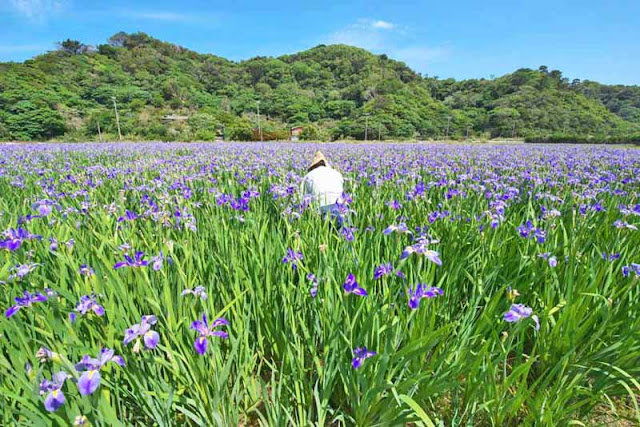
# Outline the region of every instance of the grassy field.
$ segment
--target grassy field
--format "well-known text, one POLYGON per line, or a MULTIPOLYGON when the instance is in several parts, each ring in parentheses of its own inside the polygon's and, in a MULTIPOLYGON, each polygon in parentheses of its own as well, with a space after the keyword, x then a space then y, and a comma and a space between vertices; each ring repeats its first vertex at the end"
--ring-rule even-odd
POLYGON ((578 425, 602 422, 640 423, 640 193, 640 150, 607 147, 496 145, 322 145, 322 149, 345 178, 345 195, 341 200, 342 228, 322 219, 298 193, 299 182, 318 144, 141 144, 0 145, 0 263, 0 309, 0 425, 58 425, 282 425, 578 425))

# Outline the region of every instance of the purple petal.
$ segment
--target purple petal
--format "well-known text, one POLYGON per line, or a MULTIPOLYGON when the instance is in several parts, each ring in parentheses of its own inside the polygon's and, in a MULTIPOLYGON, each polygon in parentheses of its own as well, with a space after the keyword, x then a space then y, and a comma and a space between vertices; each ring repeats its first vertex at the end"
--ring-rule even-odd
POLYGON ((364 288, 360 287, 356 287, 353 291, 353 294, 363 297, 366 297, 368 294, 366 290, 364 288))
POLYGON ((127 365, 126 364, 122 356, 113 356, 111 359, 111 361, 123 367, 127 365))
POLYGON ((62 371, 61 371, 54 375, 55 382, 56 381, 61 387, 64 382, 69 376, 66 372, 62 371))
POLYGON ((213 328, 224 325, 228 325, 230 323, 224 318, 217 318, 210 326, 210 328, 213 328))
POLYGON ((440 260, 438 252, 432 250, 428 250, 424 252, 425 257, 437 265, 440 266, 442 265, 442 261, 440 260))
POLYGON ((207 335, 209 331, 207 327, 204 322, 200 321, 193 321, 190 328, 195 330, 202 335, 207 335))
POLYGON ((13 306, 6 310, 5 314, 6 318, 9 318, 16 314, 20 309, 22 307, 17 305, 15 306, 13 306))
POLYGON ((125 330, 124 334, 125 336, 123 342, 126 345, 133 341, 138 335, 138 333, 139 325, 133 325, 132 327, 126 330, 125 330))
POLYGON ((420 298, 413 296, 409 298, 409 306, 412 310, 416 310, 419 306, 420 300, 420 298))
POLYGON ((511 311, 507 311, 509 312, 505 313, 504 318, 505 321, 511 323, 516 322, 521 319, 521 316, 516 313, 515 313, 511 311))
POLYGON ((204 355, 207 349, 208 342, 206 336, 201 336, 196 339, 194 343, 194 347, 196 350, 200 355, 204 355))
POLYGON ((44 302, 48 299, 47 298, 46 296, 39 293, 33 297, 32 302, 44 302))
POLYGON ((102 348, 102 349, 100 353, 99 365, 103 365, 113 359, 115 353, 114 350, 107 348, 102 348))
POLYGON ((78 381, 77 386, 80 394, 85 395, 89 395, 96 391, 100 383, 101 378, 99 370, 90 370, 83 372, 78 381))
POLYGON ((216 336, 217 336, 221 338, 228 338, 228 333, 224 331, 214 331, 209 335, 216 336))
POLYGON ((45 409, 50 412, 53 412, 60 408, 65 402, 65 396, 61 390, 56 389, 47 394, 44 403, 45 409))
POLYGON ((363 359, 359 357, 356 357, 352 359, 352 367, 355 369, 357 369, 361 367, 364 359, 363 359))
POLYGON ((147 331, 149 332, 145 333, 143 337, 145 345, 147 348, 152 349, 156 347, 159 341, 159 335, 157 332, 153 331, 147 331))
POLYGON ((142 322, 144 322, 150 325, 153 325, 157 323, 157 317, 154 315, 144 315, 146 316, 142 316, 142 322))

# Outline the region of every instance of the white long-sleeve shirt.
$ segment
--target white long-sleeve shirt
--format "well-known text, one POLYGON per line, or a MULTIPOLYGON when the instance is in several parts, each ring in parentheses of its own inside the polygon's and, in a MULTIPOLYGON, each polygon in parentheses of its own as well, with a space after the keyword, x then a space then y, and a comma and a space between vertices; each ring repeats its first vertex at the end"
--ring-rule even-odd
POLYGON ((344 181, 342 174, 333 168, 325 166, 321 166, 314 169, 303 178, 301 185, 301 191, 303 195, 310 195, 315 203, 320 207, 321 211, 329 210, 336 202, 342 194, 344 181))

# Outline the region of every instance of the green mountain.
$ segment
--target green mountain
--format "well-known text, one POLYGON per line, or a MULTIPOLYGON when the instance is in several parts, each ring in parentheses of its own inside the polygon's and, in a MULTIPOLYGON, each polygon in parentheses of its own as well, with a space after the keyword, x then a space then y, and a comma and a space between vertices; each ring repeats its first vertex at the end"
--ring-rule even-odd
POLYGON ((98 140, 100 131, 104 139, 118 138, 113 99, 117 102, 121 132, 126 139, 211 140, 223 133, 226 139, 246 140, 259 139, 288 139, 291 126, 303 126, 302 139, 363 139, 366 131, 368 139, 422 139, 471 136, 485 138, 571 133, 586 136, 622 136, 640 132, 640 86, 607 86, 592 82, 569 81, 558 71, 521 69, 499 78, 460 81, 423 77, 401 62, 357 48, 343 45, 321 45, 303 52, 276 58, 257 57, 246 61, 234 62, 209 54, 200 54, 173 44, 160 41, 142 33, 117 33, 104 44, 94 48, 72 40, 60 42, 59 49, 20 63, 0 63, 0 139, 31 140, 35 139, 98 140))

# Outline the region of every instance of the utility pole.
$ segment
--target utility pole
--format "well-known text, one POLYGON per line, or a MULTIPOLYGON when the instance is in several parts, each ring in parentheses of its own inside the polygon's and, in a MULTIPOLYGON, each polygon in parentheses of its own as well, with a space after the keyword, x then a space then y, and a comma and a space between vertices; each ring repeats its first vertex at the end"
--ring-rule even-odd
POLYGON ((368 114, 365 114, 365 128, 364 141, 367 142, 368 138, 368 119, 370 115, 370 113, 366 113, 368 114))
POLYGON ((99 136, 99 141, 102 142, 102 140, 100 124, 99 117, 97 120, 97 128, 99 136))
POLYGON ((447 125, 446 129, 445 140, 448 139, 450 123, 452 117, 451 116, 447 116, 447 125))
POLYGON ((261 128, 260 119, 260 109, 259 111, 260 100, 256 100, 257 110, 257 118, 258 128, 260 139, 260 141, 263 141, 263 137, 261 128))
POLYGON ((117 127, 119 138, 120 142, 122 139, 121 131, 120 127, 119 118, 116 101, 116 97, 114 95, 112 98, 113 101, 115 114, 117 127))

